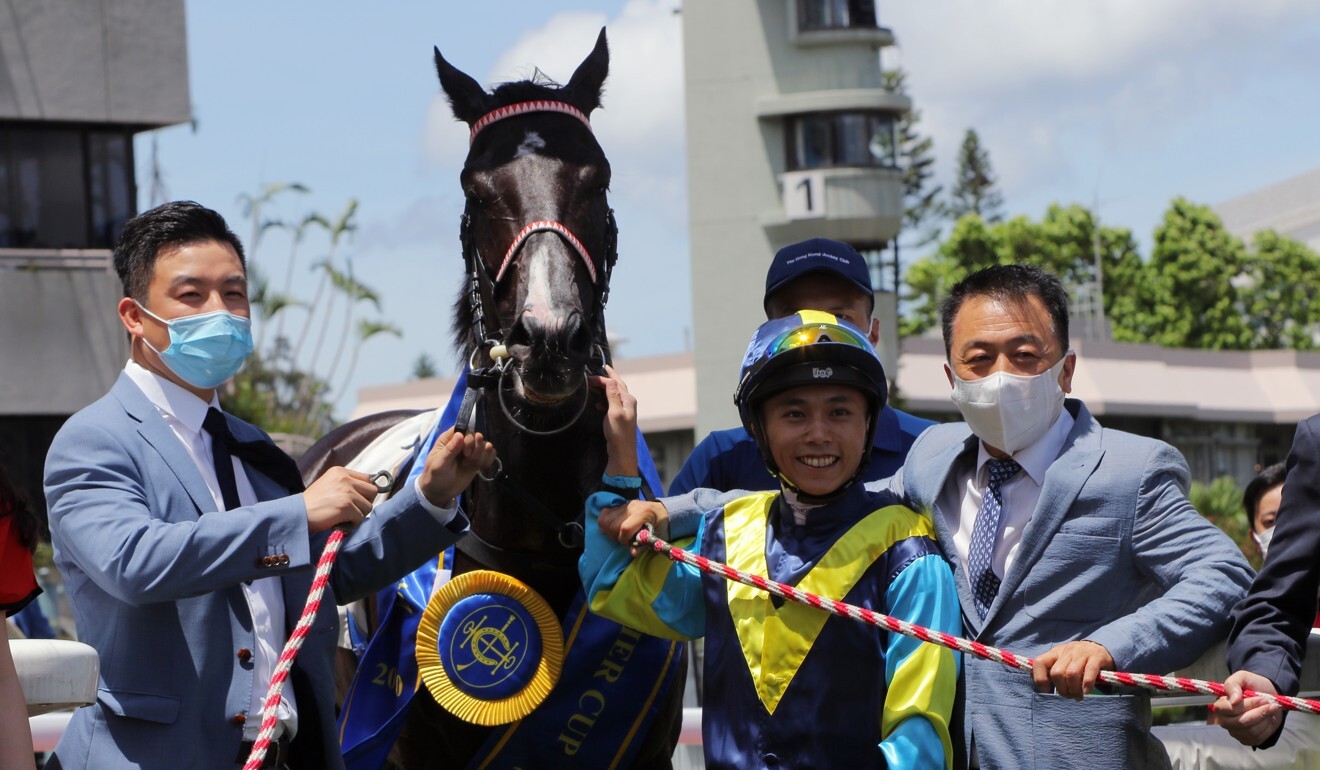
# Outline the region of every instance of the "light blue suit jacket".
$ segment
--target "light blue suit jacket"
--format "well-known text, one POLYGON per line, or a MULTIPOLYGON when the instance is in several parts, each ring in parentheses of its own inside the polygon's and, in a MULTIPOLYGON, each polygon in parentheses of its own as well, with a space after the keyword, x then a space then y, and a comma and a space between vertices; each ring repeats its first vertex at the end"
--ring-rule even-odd
MULTIPOLYGON (((966 423, 936 425, 916 440, 894 485, 912 508, 929 512, 947 557, 953 564, 967 634, 973 639, 1032 657, 1066 641, 1088 639, 1106 647, 1119 670, 1164 674, 1191 663, 1229 631, 1229 612, 1250 585, 1252 571, 1232 541, 1192 508, 1186 497, 1190 471, 1179 452, 1163 442, 1101 427, 1079 400, 1065 401, 1076 422, 1061 452, 1047 472, 1041 494, 1013 562, 984 621, 976 613, 968 577, 953 552, 952 537, 938 502, 950 475, 971 472, 978 446, 966 423)), ((982 767, 1051 770, 1055 768, 1160 768, 1170 764, 1161 744, 1150 735, 1150 701, 1145 691, 1089 696, 1079 702, 1035 691, 1029 674, 965 655, 965 741, 974 743, 982 767)))
MULTIPOLYGON (((146 396, 123 374, 108 395, 73 416, 57 434, 46 461, 45 482, 55 560, 62 574, 81 638, 99 651, 101 668, 97 703, 77 710, 55 753, 64 768, 208 768, 234 769, 254 686, 264 691, 268 682, 254 682, 249 651, 255 648, 252 619, 240 584, 277 575, 282 581, 286 628, 292 632, 308 595, 315 565, 329 533, 309 535, 304 502, 249 466, 247 472, 260 504, 218 513, 211 492, 181 443, 146 396)), ((300 718, 293 751, 299 767, 342 768, 334 719, 333 659, 337 627, 336 604, 357 599, 395 580, 456 540, 468 523, 461 514, 444 526, 421 504, 409 485, 346 537, 320 608, 290 676, 300 718)), ((270 438, 253 426, 228 416, 230 431, 241 441, 270 438)))

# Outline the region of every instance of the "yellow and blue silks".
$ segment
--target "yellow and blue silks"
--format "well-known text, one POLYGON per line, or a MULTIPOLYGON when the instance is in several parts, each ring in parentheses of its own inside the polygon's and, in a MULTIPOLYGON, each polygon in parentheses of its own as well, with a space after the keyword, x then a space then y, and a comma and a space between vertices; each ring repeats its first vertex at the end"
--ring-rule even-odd
MULTIPOLYGON (((953 708, 958 662, 953 652, 778 598, 648 552, 631 561, 626 550, 603 538, 593 521, 595 512, 615 501, 600 493, 588 501, 587 550, 581 565, 592 611, 657 636, 706 639, 703 733, 708 765, 755 768, 782 762, 813 766, 948 768, 953 761, 948 722, 953 708)), ((704 516, 696 537, 677 544, 730 566, 953 634, 962 627, 951 571, 941 556, 929 520, 857 485, 838 501, 809 512, 805 526, 798 526, 777 492, 752 493, 704 516)))

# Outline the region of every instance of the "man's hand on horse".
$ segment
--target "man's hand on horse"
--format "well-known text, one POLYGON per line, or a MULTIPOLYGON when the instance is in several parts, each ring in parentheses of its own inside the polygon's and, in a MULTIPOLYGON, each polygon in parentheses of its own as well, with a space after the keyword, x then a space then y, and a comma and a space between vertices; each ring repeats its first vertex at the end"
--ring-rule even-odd
POLYGON ((458 433, 451 427, 438 438, 426 459, 424 467, 419 477, 420 488, 427 501, 438 507, 446 508, 452 505, 455 498, 466 489, 478 472, 488 470, 496 461, 496 449, 481 433, 469 434, 458 433))
POLYGON ((316 533, 341 524, 356 526, 369 514, 378 490, 368 474, 339 467, 331 467, 307 488, 303 493, 310 533, 316 533))
POLYGON ((605 412, 603 428, 608 448, 608 458, 605 474, 618 476, 635 476, 639 474, 636 448, 637 402, 624 381, 611 366, 605 365, 606 376, 590 376, 589 381, 591 386, 602 391, 607 401, 597 408, 605 412))
POLYGON ((665 541, 669 538, 668 521, 668 512, 664 505, 657 501, 635 500, 624 505, 601 509, 598 519, 598 525, 605 536, 630 547, 631 553, 635 558, 639 551, 638 546, 631 546, 634 537, 646 525, 650 525, 655 536, 665 541))
POLYGON ((1219 723, 1239 742, 1248 746, 1258 746, 1281 728, 1284 715, 1277 705, 1259 697, 1244 698, 1243 690, 1274 695, 1278 694, 1272 680, 1249 671, 1244 670, 1232 673, 1225 682, 1226 697, 1219 698, 1212 706, 1212 711, 1219 717, 1219 723))

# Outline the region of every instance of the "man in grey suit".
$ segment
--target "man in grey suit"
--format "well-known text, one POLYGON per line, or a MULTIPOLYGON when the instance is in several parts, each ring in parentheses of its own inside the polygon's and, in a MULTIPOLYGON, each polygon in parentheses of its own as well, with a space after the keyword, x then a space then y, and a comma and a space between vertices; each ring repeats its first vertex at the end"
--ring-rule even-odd
MULTIPOLYGON (((1069 349, 1066 291, 1056 277, 1029 266, 1007 265, 979 270, 955 286, 942 306, 942 323, 952 397, 967 422, 931 426, 916 439, 900 472, 885 483, 912 508, 930 512, 943 552, 953 565, 967 634, 975 640, 1036 658, 1031 678, 993 662, 964 655, 964 742, 973 766, 988 768, 1159 768, 1170 764, 1161 744, 1151 736, 1149 694, 1111 689, 1092 695, 1100 669, 1166 673, 1189 664, 1227 633, 1230 608, 1244 595, 1252 574, 1238 547, 1193 509, 1186 496, 1190 473, 1182 456, 1166 443, 1100 427, 1080 400, 1068 399, 1077 358, 1069 349)), ((700 490, 695 495, 615 509, 610 515, 625 540, 644 523, 666 524, 676 538, 694 530, 692 513, 718 504, 723 496, 700 490)))
POLYGON ((389 584, 459 538, 468 524, 453 500, 478 470, 492 464, 495 450, 479 436, 446 435, 424 461, 422 476, 372 512, 376 489, 366 475, 335 467, 303 491, 296 467, 261 430, 220 411, 215 389, 234 374, 251 350, 246 268, 241 245, 218 214, 194 203, 177 201, 128 221, 113 258, 126 292, 116 311, 131 338, 131 358, 109 394, 72 417, 58 433, 47 458, 45 480, 56 564, 62 572, 80 635, 99 652, 101 664, 97 703, 76 711, 48 768, 203 768, 225 770, 241 766, 260 727, 260 710, 284 641, 295 626, 311 586, 314 565, 333 526, 350 526, 328 588, 277 708, 278 728, 264 767, 340 768, 332 672, 337 602, 347 602, 389 584))
POLYGON ((1056 277, 1026 265, 1001 265, 976 272, 952 288, 941 312, 952 397, 967 422, 934 426, 919 437, 893 486, 916 507, 930 512, 945 553, 953 563, 967 631, 973 639, 1036 658, 1031 680, 996 663, 965 656, 965 739, 983 768, 1168 767, 1163 747, 1150 734, 1150 704, 1147 692, 1115 692, 1089 697, 1101 669, 1165 673, 1189 664, 1228 632, 1228 613, 1250 584, 1251 571, 1239 549, 1187 502, 1189 471, 1183 457, 1166 443, 1100 427, 1080 400, 1068 399, 1077 358, 1069 351, 1066 291, 1056 277))

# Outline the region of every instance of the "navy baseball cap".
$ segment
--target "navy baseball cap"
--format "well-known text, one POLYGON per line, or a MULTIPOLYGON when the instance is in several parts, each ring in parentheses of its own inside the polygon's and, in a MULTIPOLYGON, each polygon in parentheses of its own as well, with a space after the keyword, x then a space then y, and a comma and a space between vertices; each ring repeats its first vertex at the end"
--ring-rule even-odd
POLYGON ((774 292, 805 274, 820 271, 833 273, 856 286, 870 297, 873 293, 869 268, 864 258, 854 249, 846 243, 826 238, 814 238, 783 247, 777 252, 767 273, 763 305, 768 307, 768 299, 774 292))

